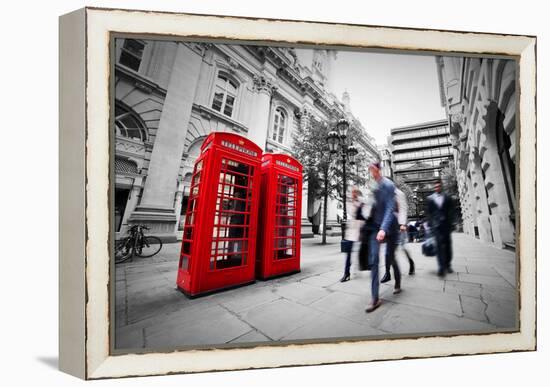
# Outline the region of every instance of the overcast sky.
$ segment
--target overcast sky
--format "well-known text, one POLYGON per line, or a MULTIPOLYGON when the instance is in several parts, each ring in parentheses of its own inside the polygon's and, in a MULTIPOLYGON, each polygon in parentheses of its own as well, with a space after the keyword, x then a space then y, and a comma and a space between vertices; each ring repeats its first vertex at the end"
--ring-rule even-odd
POLYGON ((347 90, 350 95, 352 113, 359 119, 369 134, 375 138, 378 146, 385 144, 391 128, 446 118, 444 109, 440 103, 436 67, 434 56, 375 53, 348 51, 339 51, 334 66, 334 91, 340 100, 343 92, 347 90))

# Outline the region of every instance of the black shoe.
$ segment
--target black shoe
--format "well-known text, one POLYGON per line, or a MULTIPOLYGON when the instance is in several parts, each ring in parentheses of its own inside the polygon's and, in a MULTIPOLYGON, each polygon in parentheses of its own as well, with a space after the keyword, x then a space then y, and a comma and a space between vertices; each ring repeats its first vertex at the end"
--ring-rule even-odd
POLYGON ((455 271, 450 267, 447 268, 447 273, 451 274, 452 273, 455 271))
POLYGON ((385 283, 391 280, 391 276, 387 271, 383 277, 380 282, 383 283, 385 283))
POLYGON ((415 273, 415 265, 413 261, 411 259, 409 266, 409 273, 407 274, 411 275, 414 275, 415 273))
POLYGON ((340 282, 346 282, 350 280, 350 275, 344 275, 340 280, 340 282))
POLYGON ((373 303, 368 306, 365 311, 366 313, 370 313, 377 309, 382 303, 381 300, 375 300, 377 301, 373 301, 373 303))
POLYGON ((446 276, 445 275, 445 271, 443 270, 438 270, 437 275, 437 276, 442 277, 446 276))

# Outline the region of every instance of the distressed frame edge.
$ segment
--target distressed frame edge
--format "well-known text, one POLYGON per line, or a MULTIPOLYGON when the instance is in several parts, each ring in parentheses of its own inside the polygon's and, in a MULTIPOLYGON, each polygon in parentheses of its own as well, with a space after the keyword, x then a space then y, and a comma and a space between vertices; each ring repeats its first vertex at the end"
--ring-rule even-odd
MULTIPOLYGON (((264 347, 198 351, 184 351, 165 354, 157 353, 110 356, 108 347, 109 337, 106 337, 106 344, 94 341, 105 337, 99 326, 87 336, 88 344, 86 358, 90 373, 87 377, 92 378, 156 375, 176 373, 275 367, 298 365, 331 364, 346 362, 360 362, 364 361, 442 356, 525 350, 536 350, 536 235, 531 231, 536 230, 536 191, 531 183, 536 180, 536 151, 531 153, 529 159, 525 157, 525 150, 536 145, 536 38, 512 35, 489 36, 494 44, 494 39, 514 40, 516 44, 515 49, 504 54, 519 56, 520 72, 520 149, 524 157, 520 157, 520 166, 524 172, 520 176, 520 206, 522 217, 520 225, 520 253, 519 258, 521 263, 520 280, 522 284, 520 313, 521 329, 519 333, 507 334, 499 333, 484 336, 484 339, 505 340, 505 344, 497 342, 489 349, 477 349, 470 337, 456 336, 448 338, 435 337, 420 339, 426 343, 453 344, 454 341, 462 340, 463 349, 448 351, 427 351, 421 352, 414 348, 409 352, 379 354, 376 350, 380 343, 385 344, 387 340, 354 343, 346 342, 327 344, 310 344, 290 345, 282 347, 264 347), (358 356, 325 356, 321 359, 315 356, 315 351, 308 354, 309 361, 299 361, 287 353, 289 348, 296 348, 301 352, 313 349, 320 350, 323 346, 332 347, 346 345, 350 349, 366 345, 372 348, 358 356), (254 350, 256 355, 273 353, 280 360, 282 355, 286 356, 286 361, 251 365, 248 356, 250 350, 254 350), (238 352, 247 354, 236 363, 216 369, 207 365, 213 363, 219 355, 226 356, 230 351, 233 356, 238 352), (135 365, 140 365, 140 372, 133 373, 119 370, 125 358, 135 365), (163 365, 157 369, 147 370, 151 360, 163 360, 163 365), (174 367, 165 364, 172 358, 179 366, 174 367), (181 367, 188 359, 195 367, 181 367), (534 253, 533 259, 527 259, 524 255, 534 253), (208 360, 202 358, 205 353, 208 360), (529 161, 534 164, 525 165, 529 161), (525 307, 532 307, 529 311, 525 307)), ((166 15, 161 13, 147 12, 146 16, 163 17, 201 19, 206 24, 213 18, 218 18, 227 22, 226 17, 221 17, 201 15, 175 14, 166 15)), ((422 50, 424 46, 417 40, 405 46, 394 47, 390 44, 375 47, 413 50, 414 46, 422 50)), ((458 32, 452 33, 468 40, 483 38, 483 34, 458 32)), ((87 320, 102 315, 93 305, 88 304, 87 320)), ((94 264, 87 268, 88 280, 103 271, 94 264)), ((87 14, 105 15, 116 11, 86 9, 87 14)), ((88 25, 86 31, 97 45, 102 38, 89 32, 96 27, 88 25)), ((399 339, 400 345, 418 345, 418 339, 399 339)), ((414 33, 446 35, 449 31, 423 30, 414 33)), ((391 27, 395 40, 395 32, 411 33, 410 29, 391 27)), ((307 24, 311 29, 315 29, 315 22, 303 22, 289 21, 289 24, 307 24)), ((257 19, 256 23, 279 23, 272 19, 257 19)), ((87 150, 95 149, 94 142, 89 142, 87 137, 87 150)), ((372 31, 370 26, 353 26, 368 31, 372 31)), ((87 100, 94 105, 94 97, 87 93, 87 100)), ((240 23, 242 19, 231 17, 231 23, 240 23)), ((238 39, 240 37, 228 34, 227 39, 238 39)), ((91 115, 87 109, 88 124, 92 127, 90 119, 91 115)), ((119 13, 140 13, 135 11, 117 11, 119 13)), ((97 202, 97 198, 88 193, 89 197, 97 202)), ((112 30, 105 28, 103 32, 109 34, 112 30)), ((91 288, 90 294, 97 295, 91 288)), ((339 29, 343 25, 333 25, 339 29)), ((327 29, 331 24, 323 25, 327 29)), ((376 27, 377 31, 385 27, 376 27)), ((124 31, 128 32, 145 32, 143 31, 124 31)), ((108 312, 104 317, 107 322, 108 312)), ((94 287, 89 280, 88 285, 94 287)), ((88 166, 87 172, 92 172, 88 166)), ((94 253, 93 249, 87 251, 94 253)), ((99 122, 92 120, 94 124, 99 122)))
POLYGON ((86 378, 85 306, 86 302, 85 275, 85 255, 86 233, 85 210, 85 130, 79 130, 74 128, 85 128, 86 100, 86 52, 85 43, 86 39, 85 28, 86 10, 83 8, 59 17, 59 163, 59 295, 59 332, 58 345, 60 370, 82 379, 86 378))

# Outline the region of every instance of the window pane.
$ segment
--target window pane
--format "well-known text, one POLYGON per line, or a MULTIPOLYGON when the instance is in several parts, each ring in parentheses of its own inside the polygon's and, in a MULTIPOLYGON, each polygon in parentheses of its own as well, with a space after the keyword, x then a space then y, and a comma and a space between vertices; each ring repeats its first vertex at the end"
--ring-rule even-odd
POLYGON ((227 88, 225 89, 229 92, 227 93, 236 94, 237 89, 237 85, 233 82, 230 79, 227 84, 227 88))
POLYGON ((123 51, 121 54, 120 58, 119 63, 135 71, 138 71, 140 66, 141 60, 141 58, 136 57, 132 55, 127 52, 123 51))
POLYGON ((223 93, 219 92, 216 92, 214 95, 213 104, 212 102, 212 107, 214 110, 221 111, 221 109, 223 101, 223 93))
POLYGON ((235 98, 232 96, 227 95, 226 102, 224 110, 224 114, 231 117, 233 109, 233 106, 235 98))
POLYGON ((124 49, 125 49, 136 55, 141 56, 143 53, 144 48, 144 44, 136 40, 132 39, 125 39, 124 45, 124 49))

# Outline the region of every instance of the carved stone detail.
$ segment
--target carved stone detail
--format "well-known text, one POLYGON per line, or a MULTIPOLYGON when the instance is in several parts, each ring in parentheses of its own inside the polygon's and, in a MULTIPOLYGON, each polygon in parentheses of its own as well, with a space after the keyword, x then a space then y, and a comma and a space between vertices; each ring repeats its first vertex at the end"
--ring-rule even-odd
POLYGON ((255 92, 264 93, 271 95, 278 87, 276 79, 270 75, 265 73, 255 75, 253 79, 255 92))

